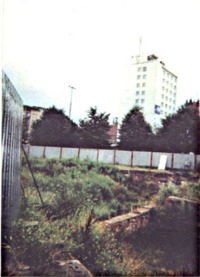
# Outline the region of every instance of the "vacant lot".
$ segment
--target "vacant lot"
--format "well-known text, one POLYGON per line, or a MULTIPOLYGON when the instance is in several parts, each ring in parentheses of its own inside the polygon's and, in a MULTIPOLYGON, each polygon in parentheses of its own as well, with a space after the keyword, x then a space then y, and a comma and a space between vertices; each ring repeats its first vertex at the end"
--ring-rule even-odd
MULTIPOLYGON (((186 263, 188 255, 182 256, 173 263, 167 262, 166 257, 176 257, 170 255, 171 248, 162 246, 159 242, 165 242, 174 243, 169 239, 169 234, 158 235, 164 230, 163 226, 170 225, 169 220, 176 221, 176 216, 183 222, 182 217, 188 217, 185 211, 172 214, 165 211, 162 207, 167 196, 172 195, 185 197, 198 200, 200 183, 196 176, 157 172, 143 171, 132 171, 126 168, 119 168, 103 164, 98 164, 88 161, 80 162, 76 160, 52 160, 32 159, 31 163, 44 205, 42 204, 25 161, 23 161, 22 176, 22 191, 23 191, 20 217, 6 241, 6 260, 12 261, 14 269, 20 274, 24 274, 22 269, 26 265, 30 270, 24 275, 39 276, 55 276, 55 265, 57 260, 77 258, 96 276, 133 275, 152 273, 180 273, 183 269, 178 263, 182 262, 186 263), (99 222, 108 218, 131 211, 152 201, 159 207, 153 217, 154 222, 150 222, 144 229, 138 232, 131 237, 117 237, 100 228, 99 222), (158 239, 156 244, 154 240, 154 234, 158 239)), ((196 256, 192 256, 189 267, 185 267, 183 272, 194 272, 195 268, 193 264, 196 256)), ((190 243, 186 247, 189 255, 191 252, 190 243)), ((183 236, 179 244, 185 240, 183 236)), ((180 247, 178 253, 183 253, 180 247)))

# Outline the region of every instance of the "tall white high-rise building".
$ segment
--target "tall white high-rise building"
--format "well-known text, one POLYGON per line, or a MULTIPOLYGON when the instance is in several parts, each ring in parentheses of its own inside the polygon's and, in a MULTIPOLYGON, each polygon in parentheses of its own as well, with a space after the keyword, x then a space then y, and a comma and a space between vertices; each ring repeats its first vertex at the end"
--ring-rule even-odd
POLYGON ((137 106, 141 107, 146 120, 151 125, 154 130, 161 126, 161 119, 172 113, 176 111, 177 83, 177 77, 172 71, 167 68, 163 62, 158 59, 158 57, 153 54, 148 56, 140 55, 132 57, 132 61, 130 65, 126 66, 125 73, 125 84, 124 82, 125 90, 122 96, 120 104, 120 113, 123 117, 133 106, 137 106))

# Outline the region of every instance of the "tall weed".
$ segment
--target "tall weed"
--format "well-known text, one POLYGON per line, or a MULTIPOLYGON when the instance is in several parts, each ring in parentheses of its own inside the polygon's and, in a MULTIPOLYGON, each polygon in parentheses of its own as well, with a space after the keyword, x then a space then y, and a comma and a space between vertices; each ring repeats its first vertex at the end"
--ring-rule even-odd
POLYGON ((163 204, 164 203, 166 198, 170 196, 177 196, 179 195, 179 191, 178 187, 174 184, 170 182, 169 183, 165 185, 166 184, 162 184, 160 187, 159 192, 158 190, 158 195, 157 202, 161 204, 163 204))

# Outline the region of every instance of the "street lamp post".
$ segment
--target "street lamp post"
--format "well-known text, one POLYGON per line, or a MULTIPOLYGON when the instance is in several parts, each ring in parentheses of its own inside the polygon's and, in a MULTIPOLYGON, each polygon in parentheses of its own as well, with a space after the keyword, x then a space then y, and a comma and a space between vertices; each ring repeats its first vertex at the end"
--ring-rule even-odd
POLYGON ((75 90, 75 88, 71 86, 69 86, 71 89, 70 104, 69 111, 69 120, 71 118, 71 114, 72 104, 72 98, 73 90, 75 90))

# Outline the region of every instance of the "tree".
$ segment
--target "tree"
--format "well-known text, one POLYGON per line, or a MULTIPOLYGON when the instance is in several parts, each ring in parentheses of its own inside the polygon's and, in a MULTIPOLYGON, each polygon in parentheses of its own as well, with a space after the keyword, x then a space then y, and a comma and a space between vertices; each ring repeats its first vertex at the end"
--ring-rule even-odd
POLYGON ((31 138, 31 144, 35 145, 48 146, 58 146, 67 147, 76 146, 77 130, 77 125, 64 114, 63 110, 59 110, 57 109, 53 106, 53 107, 48 109, 44 111, 42 118, 33 123, 33 126, 31 138))
POLYGON ((97 107, 93 108, 91 107, 89 111, 87 113, 87 118, 80 120, 80 125, 79 123, 80 128, 79 132, 80 136, 80 145, 81 147, 94 148, 108 148, 110 147, 109 138, 108 132, 110 127, 109 124, 109 118, 110 114, 102 113, 98 113, 97 111, 97 107))
POLYGON ((146 122, 140 108, 136 106, 135 105, 127 114, 124 118, 120 129, 119 146, 120 149, 129 150, 133 150, 146 151, 151 149, 150 141, 153 135, 152 132, 150 125, 146 122))
POLYGON ((176 114, 170 115, 165 119, 161 122, 163 123, 163 127, 158 131, 157 136, 159 142, 158 144, 161 151, 180 153, 187 153, 191 152, 195 153, 199 153, 200 126, 200 118, 198 113, 198 109, 195 105, 191 105, 191 102, 187 102, 181 107, 180 107, 176 114))

